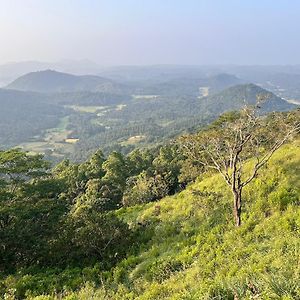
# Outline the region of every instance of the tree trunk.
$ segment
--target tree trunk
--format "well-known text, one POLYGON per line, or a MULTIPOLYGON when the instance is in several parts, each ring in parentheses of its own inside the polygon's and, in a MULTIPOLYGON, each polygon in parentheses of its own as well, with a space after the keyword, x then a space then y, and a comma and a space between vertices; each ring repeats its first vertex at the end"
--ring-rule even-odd
POLYGON ((235 223, 238 228, 241 224, 241 214, 242 210, 241 208, 242 194, 242 190, 241 189, 233 191, 234 199, 234 207, 233 211, 235 223))

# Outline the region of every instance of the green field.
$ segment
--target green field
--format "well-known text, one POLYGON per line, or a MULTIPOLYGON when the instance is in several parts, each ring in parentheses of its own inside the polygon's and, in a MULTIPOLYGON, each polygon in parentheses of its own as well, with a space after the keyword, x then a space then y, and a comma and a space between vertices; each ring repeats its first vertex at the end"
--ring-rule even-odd
POLYGON ((67 106, 65 107, 70 108, 77 112, 88 113, 96 113, 104 110, 108 108, 107 106, 86 106, 70 105, 72 106, 67 106))
POLYGON ((67 154, 72 152, 73 148, 72 144, 65 142, 68 137, 73 131, 66 129, 68 125, 69 121, 69 117, 67 116, 62 118, 56 128, 49 129, 45 132, 43 136, 36 136, 33 141, 28 142, 20 144, 19 147, 27 151, 34 153, 40 153, 44 154, 48 152, 57 157, 63 156, 67 154))

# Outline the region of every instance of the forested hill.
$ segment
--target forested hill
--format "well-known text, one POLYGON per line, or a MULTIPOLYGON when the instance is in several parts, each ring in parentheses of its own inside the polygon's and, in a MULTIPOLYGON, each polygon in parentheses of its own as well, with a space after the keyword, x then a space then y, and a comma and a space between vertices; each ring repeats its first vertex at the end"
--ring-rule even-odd
POLYGON ((260 104, 263 113, 274 111, 285 111, 292 110, 298 106, 291 104, 270 92, 256 85, 252 84, 244 84, 242 85, 237 85, 224 90, 219 93, 206 97, 202 98, 199 105, 201 106, 203 111, 216 115, 226 111, 234 110, 238 110, 245 105, 255 105, 257 102, 257 95, 266 95, 267 97, 266 101, 260 104))
MULTIPOLYGON (((147 147, 160 143, 184 132, 192 131, 212 121, 224 112, 234 110, 239 110, 247 104, 255 104, 257 96, 261 94, 270 96, 262 105, 261 113, 276 111, 284 111, 296 108, 298 106, 290 104, 266 90, 252 84, 245 84, 232 87, 207 97, 185 96, 168 96, 142 97, 129 101, 120 109, 115 109, 107 110, 99 119, 103 125, 110 126, 109 130, 100 131, 96 131, 91 134, 86 132, 84 139, 80 139, 76 146, 76 155, 73 156, 76 161, 98 148, 107 149, 120 149, 123 144, 123 151, 127 151, 136 147, 147 147), (138 137, 135 142, 135 137, 138 137)), ((95 116, 91 115, 90 118, 95 120, 95 116)))
POLYGON ((113 82, 112 80, 93 75, 78 76, 51 70, 46 70, 44 71, 32 72, 22 76, 18 78, 7 86, 6 89, 11 89, 25 91, 46 92, 44 93, 64 92, 88 91, 101 92, 105 92, 116 93, 121 91, 121 85, 113 82))

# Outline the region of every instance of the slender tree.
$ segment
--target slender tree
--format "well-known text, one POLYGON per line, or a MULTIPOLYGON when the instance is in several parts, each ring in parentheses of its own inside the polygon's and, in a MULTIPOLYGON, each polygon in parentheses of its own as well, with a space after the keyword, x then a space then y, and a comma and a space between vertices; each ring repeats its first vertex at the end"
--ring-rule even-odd
POLYGON ((190 157, 202 166, 203 170, 213 169, 220 173, 224 180, 231 189, 233 196, 233 213, 236 226, 241 226, 242 200, 242 196, 243 188, 256 178, 260 169, 267 163, 275 152, 287 141, 300 130, 299 111, 289 113, 275 114, 271 114, 267 116, 260 116, 258 112, 260 105, 253 107, 246 107, 239 112, 227 113, 220 117, 210 128, 195 135, 184 136, 180 139, 180 143, 186 155, 190 157), (251 165, 251 171, 246 170, 245 165, 247 163, 251 165))

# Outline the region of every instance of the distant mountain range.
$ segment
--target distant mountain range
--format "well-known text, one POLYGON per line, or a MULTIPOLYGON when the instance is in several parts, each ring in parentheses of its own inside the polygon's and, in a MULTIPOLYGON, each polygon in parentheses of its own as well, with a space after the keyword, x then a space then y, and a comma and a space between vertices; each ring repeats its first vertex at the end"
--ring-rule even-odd
MULTIPOLYGON (((238 110, 246 104, 255 104, 257 94, 268 94, 270 98, 262 105, 262 113, 274 111, 288 111, 297 107, 272 93, 254 84, 240 84, 244 81, 235 76, 226 73, 210 75, 172 78, 154 84, 152 80, 141 82, 124 82, 120 83, 115 80, 93 75, 74 75, 50 70, 27 73, 16 79, 4 89, 0 89, 0 147, 11 147, 30 141, 37 143, 47 143, 44 137, 46 132, 58 129, 64 119, 64 130, 71 136, 75 135, 79 140, 74 147, 75 159, 80 161, 88 154, 99 148, 107 147, 111 150, 122 147, 131 136, 145 136, 145 147, 189 130, 193 131, 201 125, 207 124, 224 112, 238 110)), ((50 149, 56 148, 51 145, 50 149)))
MULTIPOLYGON (((129 87, 123 84, 118 83, 113 80, 98 76, 92 75, 74 75, 50 70, 27 73, 18 78, 8 85, 2 91, 2 98, 0 92, 0 100, 3 99, 3 94, 17 102, 18 99, 57 104, 104 105, 111 105, 130 101, 131 97, 131 93, 137 92, 141 97, 148 94, 160 97, 172 97, 167 102, 172 101, 173 97, 190 97, 188 105, 196 104, 197 106, 201 106, 201 111, 209 112, 214 115, 218 115, 224 111, 238 109, 245 104, 255 104, 257 94, 269 94, 269 100, 263 105, 264 111, 283 111, 292 109, 296 106, 291 104, 270 92, 254 84, 242 84, 242 80, 233 75, 224 73, 202 78, 179 78, 153 85, 138 85, 129 87), (207 89, 207 93, 201 94, 201 89, 207 89)), ((185 101, 181 99, 178 103, 185 101)))
POLYGON ((224 73, 211 76, 196 76, 175 78, 167 81, 162 81, 158 83, 154 83, 146 81, 142 83, 120 83, 114 80, 94 75, 76 75, 49 70, 33 72, 21 76, 5 87, 6 89, 10 89, 22 91, 30 91, 44 93, 89 92, 96 92, 118 94, 131 94, 170 95, 174 96, 183 95, 191 95, 200 96, 200 88, 207 88, 210 94, 244 82, 242 80, 233 75, 224 73))

